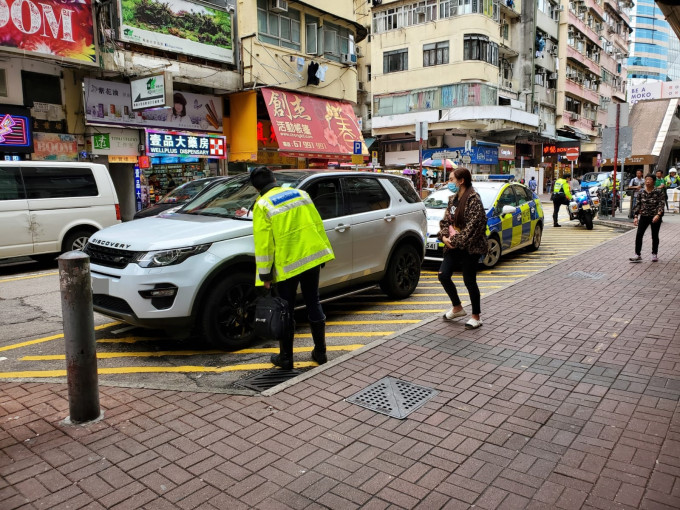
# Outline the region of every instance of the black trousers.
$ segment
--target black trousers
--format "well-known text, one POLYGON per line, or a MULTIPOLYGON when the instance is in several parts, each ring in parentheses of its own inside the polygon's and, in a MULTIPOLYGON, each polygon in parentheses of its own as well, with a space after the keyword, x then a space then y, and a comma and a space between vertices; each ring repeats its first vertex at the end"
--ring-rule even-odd
POLYGON ((641 256, 641 252, 644 234, 648 226, 651 226, 652 244, 652 254, 658 254, 659 236, 660 227, 662 222, 661 219, 657 223, 653 223, 653 216, 640 216, 638 219, 638 225, 635 243, 635 253, 641 256))
POLYGON ((293 318, 298 285, 300 285, 308 316, 309 322, 314 322, 325 321, 325 316, 319 298, 319 289, 320 267, 319 265, 293 277, 277 283, 277 289, 280 297, 288 302, 291 317, 293 318))
POLYGON ((464 250, 458 249, 446 250, 446 252, 439 270, 438 278, 454 306, 459 306, 461 302, 455 285, 451 279, 456 262, 461 266, 464 284, 467 289, 471 303, 473 316, 481 313, 481 301, 480 292, 476 281, 477 271, 477 266, 479 261, 480 255, 476 254, 471 254, 464 250))
POLYGON ((562 195, 563 196, 558 196, 552 200, 553 202, 554 209, 553 214, 553 220, 554 224, 558 224, 558 218, 559 210, 561 205, 567 205, 568 203, 568 199, 567 201, 566 196, 562 195))

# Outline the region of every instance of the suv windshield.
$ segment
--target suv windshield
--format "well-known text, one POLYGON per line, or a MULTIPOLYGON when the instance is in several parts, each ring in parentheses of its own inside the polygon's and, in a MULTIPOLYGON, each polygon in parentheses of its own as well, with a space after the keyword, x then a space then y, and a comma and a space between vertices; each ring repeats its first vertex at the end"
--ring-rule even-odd
POLYGON ((170 192, 158 203, 163 204, 173 204, 178 203, 180 204, 188 201, 194 197, 207 186, 213 182, 212 179, 203 179, 195 181, 191 181, 181 185, 170 192))
MULTIPOLYGON (((255 188, 250 184, 249 175, 245 174, 216 185, 210 189, 182 207, 177 213, 221 217, 226 218, 252 220, 252 207, 259 194, 255 188)), ((298 172, 292 173, 276 172, 277 185, 284 188, 296 187, 309 174, 298 172)))

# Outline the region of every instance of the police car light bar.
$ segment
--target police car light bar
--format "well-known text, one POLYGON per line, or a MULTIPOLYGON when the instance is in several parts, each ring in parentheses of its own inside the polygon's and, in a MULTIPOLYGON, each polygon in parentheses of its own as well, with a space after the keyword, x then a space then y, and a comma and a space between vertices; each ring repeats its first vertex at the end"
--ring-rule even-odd
POLYGON ((483 182, 491 181, 498 182, 510 182, 514 180, 515 176, 511 174, 472 174, 472 181, 483 182))

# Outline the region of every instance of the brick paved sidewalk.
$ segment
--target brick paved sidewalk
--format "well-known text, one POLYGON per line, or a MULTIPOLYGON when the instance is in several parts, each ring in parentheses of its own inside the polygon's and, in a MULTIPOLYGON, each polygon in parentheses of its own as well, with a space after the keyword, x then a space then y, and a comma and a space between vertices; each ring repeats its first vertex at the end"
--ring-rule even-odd
POLYGON ((97 508, 266 509, 359 508, 550 508, 680 508, 680 312, 680 225, 663 225, 659 264, 649 262, 649 238, 645 239, 644 264, 628 264, 635 232, 629 233, 483 299, 483 328, 465 332, 462 322, 431 321, 270 396, 252 397, 104 387, 100 388, 105 420, 85 427, 62 427, 59 422, 67 415, 66 389, 62 384, 0 384, 0 508, 97 508), (342 401, 386 374, 436 389, 441 393, 403 421, 390 418, 342 401))

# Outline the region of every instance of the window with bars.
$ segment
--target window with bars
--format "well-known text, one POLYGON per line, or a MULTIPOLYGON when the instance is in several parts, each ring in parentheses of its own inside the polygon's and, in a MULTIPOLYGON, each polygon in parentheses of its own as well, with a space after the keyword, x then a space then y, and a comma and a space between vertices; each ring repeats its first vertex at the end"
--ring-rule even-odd
POLYGON ((423 47, 423 67, 447 64, 449 63, 449 41, 441 42, 426 44, 423 47))
POLYGON ((495 43, 490 41, 488 37, 480 34, 466 34, 464 37, 464 41, 463 56, 464 60, 479 60, 498 66, 498 45, 495 43))
POLYGON ((301 49, 301 34, 300 11, 293 9, 289 9, 288 12, 281 13, 270 11, 267 0, 257 0, 258 40, 279 46, 297 50, 301 49))
POLYGON ((386 52, 383 55, 383 73, 386 74, 391 72, 404 71, 408 69, 408 49, 402 49, 386 52))

